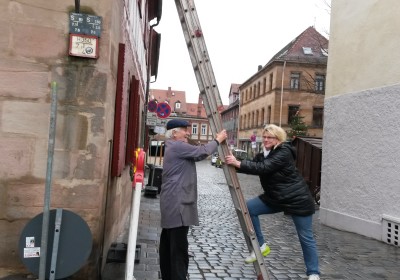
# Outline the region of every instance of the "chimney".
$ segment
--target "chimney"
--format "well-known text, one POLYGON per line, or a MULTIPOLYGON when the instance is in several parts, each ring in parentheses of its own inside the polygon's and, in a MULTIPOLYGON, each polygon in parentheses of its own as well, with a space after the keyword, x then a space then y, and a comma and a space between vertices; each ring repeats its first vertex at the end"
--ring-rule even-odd
POLYGON ((262 65, 258 65, 258 71, 259 71, 263 68, 262 65))

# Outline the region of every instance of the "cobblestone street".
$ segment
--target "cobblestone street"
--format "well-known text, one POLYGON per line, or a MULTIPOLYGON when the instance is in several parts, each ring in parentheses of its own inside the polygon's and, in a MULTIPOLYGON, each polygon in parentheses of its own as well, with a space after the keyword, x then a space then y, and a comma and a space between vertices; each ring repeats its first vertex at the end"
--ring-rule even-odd
MULTIPOLYGON (((200 226, 192 227, 189 236, 189 248, 191 255, 189 267, 189 279, 257 279, 253 265, 245 265, 244 258, 249 253, 237 218, 226 182, 223 170, 210 165, 209 159, 197 164, 199 195, 200 226)), ((354 234, 340 231, 321 225, 318 220, 318 210, 314 218, 314 227, 320 258, 321 279, 352 279, 375 280, 379 279, 396 280, 400 279, 400 248, 388 245, 381 242, 354 234)), ((290 216, 280 213, 273 215, 261 216, 261 222, 266 239, 271 248, 271 252, 265 259, 270 279, 307 279, 304 266, 300 245, 290 216)), ((139 221, 139 230, 137 243, 142 245, 140 264, 135 265, 135 279, 140 280, 147 280, 160 279, 158 256, 158 243, 161 230, 159 226, 159 198, 152 198, 142 197, 139 221)), ((238 174, 242 190, 246 199, 257 195, 262 192, 258 177, 243 174, 238 174)))

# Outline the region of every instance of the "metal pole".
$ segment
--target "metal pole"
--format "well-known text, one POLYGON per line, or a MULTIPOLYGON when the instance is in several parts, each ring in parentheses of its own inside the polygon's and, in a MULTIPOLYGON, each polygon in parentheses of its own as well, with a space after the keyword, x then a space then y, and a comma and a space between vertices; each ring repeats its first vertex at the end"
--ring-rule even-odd
POLYGON ((58 250, 61 230, 62 218, 62 213, 63 209, 59 208, 56 211, 56 215, 54 233, 53 246, 52 250, 51 263, 49 275, 50 275, 50 280, 55 280, 57 264, 58 250))
POLYGON ((50 125, 49 131, 48 150, 46 180, 43 215, 42 228, 41 245, 40 252, 39 275, 39 280, 45 280, 46 268, 46 263, 49 223, 49 218, 51 191, 52 172, 54 152, 55 142, 56 123, 57 107, 57 83, 52 81, 51 87, 52 91, 51 96, 50 125))

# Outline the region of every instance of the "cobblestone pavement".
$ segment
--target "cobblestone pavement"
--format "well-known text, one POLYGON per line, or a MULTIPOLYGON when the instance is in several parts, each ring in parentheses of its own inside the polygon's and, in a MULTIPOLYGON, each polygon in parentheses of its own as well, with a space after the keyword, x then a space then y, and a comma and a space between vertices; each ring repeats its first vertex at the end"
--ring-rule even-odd
MULTIPOLYGON (((197 163, 199 198, 200 225, 191 228, 189 235, 189 248, 191 255, 189 267, 189 279, 205 279, 209 280, 220 279, 257 279, 253 265, 246 265, 243 260, 248 253, 247 247, 236 215, 223 171, 210 165, 210 160, 197 163)), ((314 217, 314 230, 317 242, 320 258, 321 279, 352 279, 375 280, 379 279, 400 280, 400 248, 388 245, 382 242, 350 233, 339 231, 319 224, 318 211, 314 217)), ((264 234, 271 248, 271 253, 265 259, 270 279, 307 279, 304 266, 300 245, 290 217, 280 213, 261 217, 261 222, 264 234)), ((159 198, 152 198, 142 197, 139 221, 138 243, 142 246, 140 263, 136 265, 134 275, 137 280, 149 280, 160 279, 158 252, 158 243, 161 230, 159 226, 159 198)), ((238 174, 242 190, 246 199, 253 197, 261 193, 261 189, 258 177, 242 174, 238 174)))

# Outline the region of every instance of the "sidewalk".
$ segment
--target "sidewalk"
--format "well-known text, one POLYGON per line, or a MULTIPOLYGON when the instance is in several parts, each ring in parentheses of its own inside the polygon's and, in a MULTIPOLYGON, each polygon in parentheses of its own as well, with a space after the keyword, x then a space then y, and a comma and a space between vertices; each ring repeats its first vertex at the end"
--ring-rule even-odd
MULTIPOLYGON (((223 170, 211 166, 209 159, 197 164, 199 195, 199 204, 200 226, 193 227, 189 234, 189 250, 192 255, 189 265, 189 279, 241 279, 257 279, 253 265, 245 265, 244 258, 248 252, 231 199, 224 175, 223 170)), ((314 231, 318 246, 320 258, 321 280, 333 279, 400 280, 400 248, 388 245, 382 242, 346 232, 339 231, 319 224, 318 211, 314 217, 314 231)), ((265 259, 270 279, 307 279, 300 246, 291 218, 282 214, 260 216, 264 234, 271 248, 271 253, 265 259)), ((137 243, 142 245, 140 264, 135 265, 134 275, 136 280, 148 280, 161 279, 159 270, 158 249, 159 236, 161 231, 159 212, 159 198, 152 198, 142 197, 140 210, 138 238, 137 243)), ((238 173, 243 193, 246 199, 253 197, 261 193, 261 189, 258 177, 238 173)), ((114 275, 114 279, 122 279, 114 275)))

